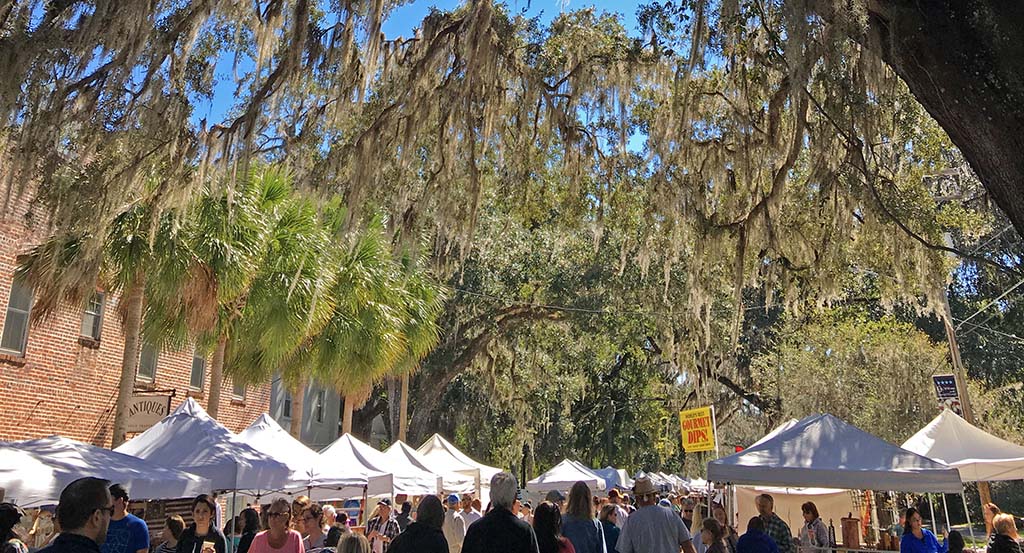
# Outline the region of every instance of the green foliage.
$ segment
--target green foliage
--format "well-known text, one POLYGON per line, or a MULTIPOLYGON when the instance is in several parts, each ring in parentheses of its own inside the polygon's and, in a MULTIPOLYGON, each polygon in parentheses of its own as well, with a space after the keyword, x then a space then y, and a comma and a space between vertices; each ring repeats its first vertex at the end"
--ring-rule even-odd
POLYGON ((930 376, 950 372, 945 346, 934 343, 912 324, 887 316, 879 318, 847 309, 806 320, 787 320, 772 351, 756 357, 752 363, 755 378, 763 391, 779 397, 782 419, 797 418, 819 413, 831 413, 893 443, 902 443, 934 417, 938 411, 930 376))

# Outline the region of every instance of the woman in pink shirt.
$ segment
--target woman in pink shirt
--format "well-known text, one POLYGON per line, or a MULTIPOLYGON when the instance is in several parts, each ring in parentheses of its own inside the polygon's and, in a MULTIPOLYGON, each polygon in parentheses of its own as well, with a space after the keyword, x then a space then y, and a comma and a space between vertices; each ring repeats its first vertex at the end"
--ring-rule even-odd
POLYGON ((291 506, 285 498, 279 498, 272 503, 267 512, 268 530, 261 532, 255 536, 249 549, 249 553, 305 553, 301 535, 296 531, 289 528, 292 514, 291 506))

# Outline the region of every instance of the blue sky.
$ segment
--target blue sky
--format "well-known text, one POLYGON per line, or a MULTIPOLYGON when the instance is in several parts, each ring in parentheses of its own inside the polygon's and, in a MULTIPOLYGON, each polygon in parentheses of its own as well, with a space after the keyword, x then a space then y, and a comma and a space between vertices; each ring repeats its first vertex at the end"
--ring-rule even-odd
MULTIPOLYGON (((512 12, 520 12, 531 17, 540 16, 543 22, 548 22, 563 11, 572 11, 595 6, 600 11, 620 13, 626 27, 632 31, 636 30, 636 11, 639 5, 648 1, 619 1, 603 0, 582 2, 549 0, 544 1, 508 0, 506 3, 512 12)), ((384 34, 390 39, 400 36, 410 37, 433 6, 446 11, 457 8, 464 0, 420 0, 400 7, 394 10, 382 26, 384 34)), ((219 61, 215 71, 218 84, 214 89, 214 99, 205 105, 198 104, 194 117, 195 121, 205 118, 211 123, 223 121, 235 100, 234 79, 232 72, 232 60, 229 55, 219 61)), ((243 61, 238 69, 243 72, 248 64, 243 61)))

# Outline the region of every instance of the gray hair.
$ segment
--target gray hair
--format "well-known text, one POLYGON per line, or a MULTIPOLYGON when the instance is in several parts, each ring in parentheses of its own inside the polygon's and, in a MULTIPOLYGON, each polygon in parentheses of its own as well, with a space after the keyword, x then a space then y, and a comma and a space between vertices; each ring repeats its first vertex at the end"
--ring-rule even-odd
POLYGON ((502 507, 510 510, 518 492, 518 484, 514 475, 507 472, 500 472, 492 477, 490 485, 490 496, 491 504, 495 507, 502 507))
POLYGON ((324 505, 322 508, 323 513, 326 515, 336 516, 336 510, 334 506, 330 505, 324 505))

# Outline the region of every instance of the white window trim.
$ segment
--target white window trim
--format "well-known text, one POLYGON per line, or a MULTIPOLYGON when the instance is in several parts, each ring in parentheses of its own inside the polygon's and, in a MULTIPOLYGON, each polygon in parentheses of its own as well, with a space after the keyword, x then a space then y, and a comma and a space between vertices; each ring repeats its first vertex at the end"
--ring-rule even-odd
POLYGON ((144 383, 154 383, 159 369, 160 351, 157 347, 156 356, 154 361, 153 372, 152 376, 141 373, 143 356, 147 344, 143 342, 139 351, 139 358, 136 373, 136 379, 144 383))
MULTIPOLYGON (((30 298, 28 311, 26 313, 26 324, 20 350, 5 348, 0 347, 0 352, 14 354, 20 357, 24 357, 27 352, 27 344, 29 337, 29 332, 31 325, 31 315, 34 304, 35 297, 34 290, 30 286, 30 298)), ((15 282, 13 280, 9 291, 7 304, 5 308, 4 324, 0 331, 0 337, 7 328, 8 320, 7 315, 11 308, 10 304, 15 282)))
MULTIPOLYGON (((81 334, 83 337, 98 341, 102 340, 101 339, 106 308, 106 294, 101 291, 95 291, 94 294, 99 296, 99 312, 95 314, 97 318, 96 327, 96 336, 91 335, 81 334)), ((89 302, 87 302, 85 311, 83 309, 83 318, 89 314, 88 309, 88 304, 91 303, 91 296, 89 302)))
POLYGON ((189 390, 194 391, 203 392, 207 373, 208 364, 206 358, 202 356, 197 352, 194 352, 192 360, 190 364, 190 371, 188 387, 189 390), (199 387, 194 386, 192 383, 192 378, 196 359, 201 359, 203 363, 201 383, 199 387))

